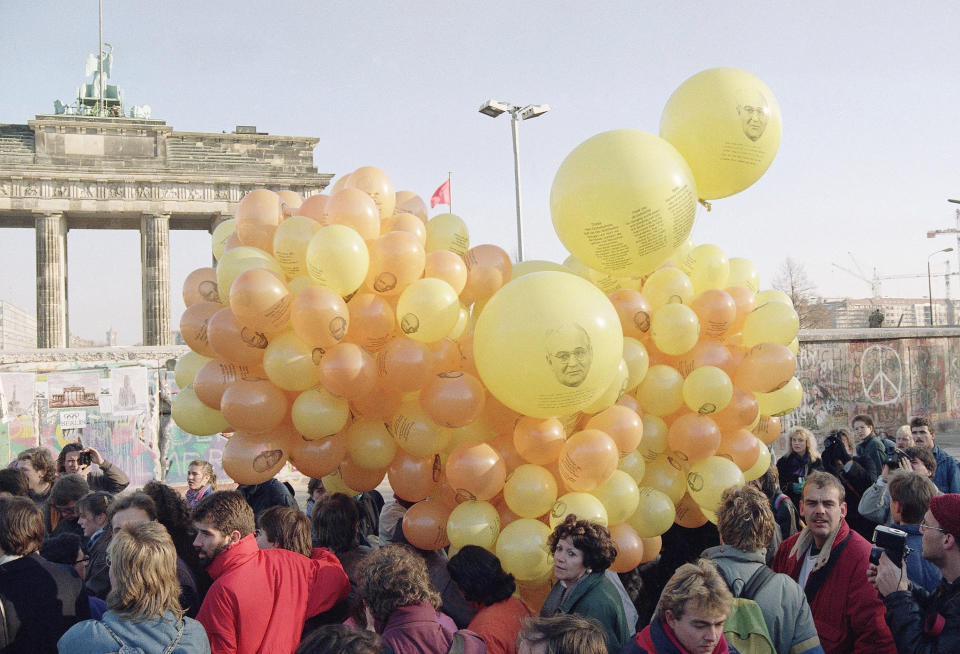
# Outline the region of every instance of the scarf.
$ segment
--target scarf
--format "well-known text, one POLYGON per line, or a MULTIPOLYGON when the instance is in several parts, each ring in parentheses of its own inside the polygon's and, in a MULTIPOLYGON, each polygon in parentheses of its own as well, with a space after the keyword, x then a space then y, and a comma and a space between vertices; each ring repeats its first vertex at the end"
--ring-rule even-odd
POLYGON ((206 495, 211 492, 211 486, 205 486, 197 490, 188 489, 185 494, 186 502, 189 508, 194 508, 199 501, 206 495))
MULTIPOLYGON (((665 634, 678 651, 686 653, 688 650, 682 646, 669 624, 664 620, 660 622, 665 634)), ((712 652, 712 654, 729 654, 729 649, 728 644, 725 637, 722 636, 712 652)))

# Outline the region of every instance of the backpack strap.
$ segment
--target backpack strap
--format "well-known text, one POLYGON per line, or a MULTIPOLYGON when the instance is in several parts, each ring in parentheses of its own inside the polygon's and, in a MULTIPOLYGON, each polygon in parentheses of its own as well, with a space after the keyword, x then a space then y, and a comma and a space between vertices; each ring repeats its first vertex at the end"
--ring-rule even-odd
POLYGON ((177 633, 175 637, 169 645, 164 649, 162 654, 172 654, 177 647, 183 635, 185 626, 185 622, 182 618, 178 620, 177 629, 177 633))
POLYGON ((770 578, 772 578, 776 573, 766 565, 761 565, 750 578, 744 586, 739 595, 740 599, 753 600, 757 594, 770 578))

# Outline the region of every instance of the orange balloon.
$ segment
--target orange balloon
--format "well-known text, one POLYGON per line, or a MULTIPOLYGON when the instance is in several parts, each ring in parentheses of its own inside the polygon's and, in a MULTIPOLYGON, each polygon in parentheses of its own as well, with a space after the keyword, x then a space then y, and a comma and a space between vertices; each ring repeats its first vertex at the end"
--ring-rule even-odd
POLYGON ((643 342, 647 342, 650 332, 651 308, 649 303, 642 293, 634 289, 619 289, 609 296, 619 316, 624 336, 635 338, 643 342))
POLYGON ((704 366, 714 366, 724 371, 728 376, 732 376, 736 370, 728 347, 715 341, 701 340, 690 351, 676 358, 676 369, 686 378, 694 369, 704 366))
POLYGON ((733 322, 728 329, 728 334, 734 334, 741 331, 749 314, 756 308, 755 295, 751 290, 743 286, 732 286, 725 289, 734 301, 736 308, 736 316, 733 322))
POLYGON ((327 350, 319 364, 321 383, 331 394, 348 399, 361 397, 372 390, 377 380, 376 363, 370 354, 358 345, 351 343, 340 343, 327 350))
POLYGON ((476 377, 458 370, 452 370, 438 374, 424 386, 420 393, 420 405, 434 421, 443 426, 454 428, 464 426, 474 421, 481 415, 485 403, 486 393, 483 385, 476 377))
POLYGON ((222 455, 222 465, 225 473, 238 484, 257 484, 265 482, 277 474, 287 462, 290 448, 290 443, 296 435, 290 427, 274 430, 257 432, 235 431, 225 444, 222 455))
POLYGON ((642 410, 636 398, 628 393, 625 393, 617 400, 616 405, 623 406, 633 411, 639 415, 642 414, 642 410))
POLYGON ((702 338, 710 340, 720 340, 724 337, 736 320, 737 314, 737 306, 733 297, 726 291, 719 289, 709 289, 704 291, 692 301, 691 307, 697 315, 700 321, 702 338))
POLYGON ((470 442, 457 446, 449 455, 446 465, 446 474, 451 486, 459 493, 463 493, 471 499, 486 501, 493 497, 502 490, 506 477, 506 466, 504 461, 492 446, 486 443, 470 442))
POLYGON ((283 391, 264 378, 249 378, 239 380, 231 384, 224 392, 221 398, 221 413, 235 430, 239 430, 259 432, 276 428, 287 414, 288 398, 283 391))
POLYGON ((780 417, 773 417, 761 415, 759 421, 751 432, 765 445, 770 445, 779 437, 782 429, 780 417))
POLYGON ((328 224, 337 224, 344 225, 353 229, 366 241, 377 238, 380 233, 380 216, 375 201, 366 193, 356 188, 345 188, 332 194, 326 204, 325 210, 328 224))
POLYGON ((452 509, 439 500, 427 499, 416 503, 405 512, 402 522, 403 535, 411 545, 419 549, 429 551, 437 550, 449 546, 449 540, 446 533, 447 520, 452 509))
POLYGON ((673 452, 687 456, 688 461, 695 461, 704 459, 715 454, 719 446, 721 438, 721 433, 715 422, 711 418, 691 413, 686 413, 673 421, 669 428, 668 437, 668 445, 673 452))
POLYGON ((428 218, 428 212, 426 204, 421 197, 412 191, 403 190, 395 192, 395 215, 404 212, 413 214, 425 223, 428 218))
POLYGON ((735 387, 731 401, 725 408, 711 415, 718 428, 724 433, 752 425, 758 416, 759 404, 753 393, 735 387))
POLYGON ((518 419, 513 429, 513 441, 520 456, 527 462, 542 465, 557 461, 565 443, 565 429, 562 423, 556 418, 549 418, 545 419, 523 416, 518 419))
POLYGON ((659 556, 662 546, 662 537, 658 535, 650 538, 642 538, 641 540, 643 544, 643 555, 641 563, 646 563, 654 560, 659 556))
MULTIPOLYGON (((282 218, 281 198, 277 193, 264 189, 257 189, 246 194, 238 204, 235 217, 236 221, 236 229, 235 234, 242 245, 257 247, 267 252, 272 252, 274 233, 282 218)), ((224 293, 230 290, 224 288, 224 293)))
POLYGON ((385 468, 370 470, 361 467, 353 462, 348 456, 341 463, 339 467, 340 476, 346 486, 351 489, 358 492, 364 492, 374 490, 382 482, 386 475, 387 469, 385 468))
POLYGON ((722 456, 733 461, 741 471, 746 471, 756 463, 762 449, 762 445, 758 438, 747 429, 742 428, 723 433, 720 445, 716 453, 717 456, 722 456))
POLYGON ((390 340, 377 354, 377 363, 379 376, 385 386, 402 393, 416 391, 422 388, 431 380, 433 360, 432 353, 427 345, 406 336, 399 336, 390 340))
POLYGON ((361 417, 389 421, 400 407, 402 403, 402 397, 401 393, 384 385, 382 380, 377 379, 371 391, 361 396, 350 399, 350 407, 355 415, 361 417))
POLYGON ((345 435, 341 432, 328 437, 316 439, 306 439, 298 434, 290 438, 290 449, 289 458, 298 471, 307 476, 319 479, 335 471, 346 456, 347 443, 345 435))
POLYGON ((385 219, 393 215, 396 202, 394 187, 388 176, 381 169, 371 166, 363 166, 354 171, 346 182, 346 188, 358 189, 364 192, 374 201, 378 211, 379 219, 385 219))
POLYGON ((777 343, 761 343, 750 348, 746 353, 733 378, 734 383, 739 387, 749 391, 765 393, 773 392, 789 382, 795 373, 796 361, 794 354, 788 347, 777 343))
POLYGON ((468 273, 466 265, 460 256, 448 250, 436 250, 426 254, 425 260, 424 277, 437 278, 447 282, 459 296, 467 283, 468 273))
POLYGON ((496 397, 488 393, 483 413, 483 420, 492 429, 498 433, 512 433, 517 422, 521 416, 519 413, 511 409, 498 400, 496 397))
POLYGON ((192 271, 187 277, 184 282, 182 291, 184 304, 188 307, 199 302, 211 302, 222 304, 218 291, 216 271, 213 267, 203 267, 192 271))
POLYGON ((643 560, 643 541, 628 523, 624 522, 608 527, 610 535, 618 554, 610 567, 614 572, 625 573, 635 569, 643 560))
POLYGON ((498 513, 501 530, 510 523, 522 518, 512 511, 507 504, 502 494, 500 494, 491 502, 498 513))
POLYGON ((390 423, 390 431, 396 443, 403 449, 415 456, 429 456, 445 450, 448 444, 450 436, 449 432, 438 425, 428 416, 414 396, 408 396, 394 413, 390 423))
POLYGON ((461 355, 461 369, 479 378, 479 372, 477 371, 473 348, 473 343, 474 335, 471 333, 462 337, 456 341, 461 355))
POLYGON ((425 254, 423 245, 413 234, 403 231, 387 232, 368 243, 370 262, 365 283, 366 289, 378 294, 397 297, 409 284, 422 276, 425 263, 425 254))
POLYGON ((691 496, 687 492, 677 504, 676 508, 675 523, 681 527, 690 528, 696 528, 705 524, 708 520, 691 496))
POLYGON ((624 406, 613 405, 589 419, 586 423, 585 429, 597 429, 609 435, 617 445, 619 456, 623 457, 637 449, 643 436, 643 423, 640 416, 634 411, 624 406))
POLYGON ((394 231, 400 231, 407 232, 414 235, 421 244, 425 244, 426 240, 426 228, 424 222, 417 216, 411 213, 395 213, 394 215, 382 221, 381 226, 381 235, 394 231))
POLYGON ((432 371, 435 376, 445 372, 461 369, 462 358, 458 344, 454 341, 448 338, 444 338, 427 344, 432 356, 432 371))
POLYGON ((260 369, 252 369, 247 366, 223 361, 215 358, 203 365, 196 373, 193 383, 195 393, 200 401, 212 408, 220 410, 222 396, 229 385, 242 378, 251 377, 262 377, 266 374, 260 369))
POLYGON ((512 434, 504 433, 496 436, 490 443, 501 457, 504 461, 508 475, 519 466, 528 463, 519 453, 515 445, 512 434))
POLYGON ((647 487, 662 491, 675 503, 679 502, 686 491, 686 484, 687 468, 683 461, 672 454, 665 454, 647 463, 641 485, 647 487))
POLYGON ((508 254, 500 247, 490 244, 484 244, 473 247, 466 252, 463 258, 468 272, 466 285, 460 294, 463 298, 466 305, 475 301, 488 299, 512 277, 512 263, 508 254))
POLYGON ((360 345, 371 352, 375 352, 382 348, 394 334, 396 327, 396 321, 394 309, 387 300, 373 293, 357 293, 347 302, 350 318, 350 328, 344 340, 360 345))
POLYGON ((396 496, 408 501, 417 502, 426 498, 438 489, 441 472, 441 464, 439 455, 423 457, 416 457, 400 449, 388 468, 387 474, 390 485, 396 496))
POLYGON ((276 192, 281 200, 281 204, 282 214, 284 218, 294 215, 298 215, 297 209, 300 207, 303 201, 302 197, 296 192, 289 190, 281 190, 276 192))
POLYGON ((218 358, 236 363, 251 365, 260 365, 269 342, 266 334, 240 324, 229 307, 218 310, 207 322, 207 334, 210 347, 218 358))
POLYGON ((210 345, 208 335, 208 323, 211 317, 223 307, 217 303, 204 301, 192 305, 186 308, 180 319, 180 329, 181 335, 186 343, 194 352, 214 359, 217 355, 210 345))
POLYGON ((223 254, 235 248, 240 247, 243 245, 237 236, 236 232, 230 234, 224 243, 223 254))
POLYGON ((315 220, 322 225, 327 225, 329 222, 326 217, 326 206, 330 196, 323 194, 316 194, 305 199, 297 210, 297 214, 309 217, 315 220))
POLYGON ((263 268, 255 268, 246 271, 237 276, 230 289, 230 307, 238 321, 245 326, 268 333, 282 331, 289 321, 291 308, 291 294, 285 283, 272 272, 263 268))
POLYGON ((572 491, 592 491, 607 481, 616 469, 619 461, 619 453, 616 444, 610 436, 596 429, 587 429, 573 434, 563 445, 558 461, 561 478, 566 487, 572 491))
POLYGON ((305 342, 311 345, 324 348, 333 346, 342 340, 350 327, 350 315, 347 305, 339 295, 325 286, 309 286, 296 294, 293 298, 291 306, 290 321, 294 331, 305 342))

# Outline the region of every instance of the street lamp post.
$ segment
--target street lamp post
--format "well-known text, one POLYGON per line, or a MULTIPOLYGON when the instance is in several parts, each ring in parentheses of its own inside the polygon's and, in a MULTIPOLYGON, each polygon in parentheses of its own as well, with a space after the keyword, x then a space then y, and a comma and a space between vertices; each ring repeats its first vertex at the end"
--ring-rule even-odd
POLYGON ((928 268, 928 298, 930 315, 929 316, 929 321, 930 327, 934 325, 933 303, 932 296, 932 280, 930 264, 932 257, 938 254, 951 252, 955 249, 951 247, 936 251, 928 255, 927 270, 928 268))
POLYGON ((529 105, 521 106, 506 102, 494 100, 489 100, 480 107, 479 112, 490 117, 495 118, 504 113, 510 113, 511 121, 514 161, 517 225, 517 262, 523 261, 523 236, 519 163, 518 125, 520 120, 525 120, 543 115, 550 110, 549 105, 529 105))

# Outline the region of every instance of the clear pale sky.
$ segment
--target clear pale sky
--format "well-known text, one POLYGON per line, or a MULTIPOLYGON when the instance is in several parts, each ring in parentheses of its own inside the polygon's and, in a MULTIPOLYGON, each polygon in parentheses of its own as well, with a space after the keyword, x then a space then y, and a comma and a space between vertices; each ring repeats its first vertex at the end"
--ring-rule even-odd
MULTIPOLYGON (((114 45, 113 82, 123 88, 127 105, 144 104, 176 130, 222 132, 244 123, 273 134, 317 136, 315 163, 320 171, 343 175, 363 165, 377 165, 390 175, 397 189, 413 190, 426 199, 453 170, 453 210, 469 224, 472 244, 493 243, 515 252, 513 165, 508 116, 493 120, 476 112, 487 98, 552 106, 551 113, 519 125, 526 258, 560 261, 567 255, 553 231, 547 198, 559 162, 579 143, 600 131, 628 127, 656 133, 666 98, 688 77, 708 67, 735 66, 757 74, 776 94, 783 114, 783 138, 772 168, 754 186, 699 213, 693 234, 698 243, 716 243, 731 256, 746 256, 757 264, 766 287, 787 255, 803 263, 821 296, 868 297, 869 283, 834 268, 832 262, 856 270, 849 250, 867 275, 916 274, 920 278, 883 281, 885 296, 926 297, 926 257, 937 249, 959 245, 953 235, 927 240, 926 230, 956 227, 955 208, 945 199, 960 196, 960 63, 956 48, 960 14, 957 3, 831 2, 780 3, 732 2, 509 2, 457 3, 177 1, 104 0, 104 40, 114 45)), ((39 113, 52 113, 55 98, 69 102, 83 78, 84 58, 97 49, 97 1, 34 3, 0 0, 0 123, 25 123, 39 113)), ((138 232, 73 230, 69 235, 69 325, 74 334, 99 341, 112 324, 124 345, 141 340, 139 240, 138 232)), ((35 267, 33 230, 0 231, 0 298, 35 311, 35 267)), ((182 280, 192 269, 210 264, 208 235, 196 232, 171 232, 173 325, 180 321, 182 280)), ((957 268, 957 252, 934 257, 934 273, 957 268)), ((943 278, 934 279, 934 297, 944 297, 943 278)), ((956 276, 952 296, 960 294, 956 276)))

